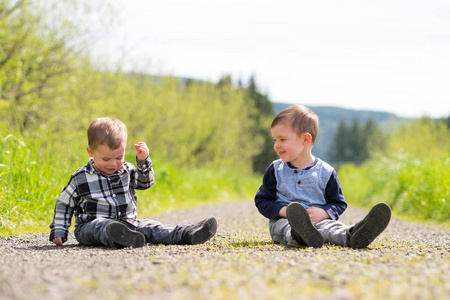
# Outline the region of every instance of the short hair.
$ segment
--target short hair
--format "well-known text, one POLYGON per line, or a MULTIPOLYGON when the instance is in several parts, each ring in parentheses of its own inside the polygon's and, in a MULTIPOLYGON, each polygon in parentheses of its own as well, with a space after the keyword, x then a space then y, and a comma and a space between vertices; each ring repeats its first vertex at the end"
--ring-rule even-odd
POLYGON ((301 105, 295 105, 287 108, 278 113, 271 124, 271 128, 279 124, 283 124, 290 127, 298 136, 300 136, 305 133, 311 134, 312 138, 312 143, 314 144, 318 134, 319 128, 319 118, 312 110, 305 106, 301 105))
POLYGON ((110 117, 103 117, 97 118, 90 124, 87 131, 89 148, 96 149, 99 145, 106 144, 110 149, 114 150, 120 147, 124 141, 127 142, 127 129, 124 123, 117 119, 110 117))

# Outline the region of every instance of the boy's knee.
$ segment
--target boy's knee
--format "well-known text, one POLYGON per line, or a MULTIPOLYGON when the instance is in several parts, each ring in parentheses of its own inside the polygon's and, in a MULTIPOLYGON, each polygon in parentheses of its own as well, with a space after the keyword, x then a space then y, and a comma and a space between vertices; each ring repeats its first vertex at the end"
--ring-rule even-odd
POLYGON ((75 228, 75 236, 78 242, 84 245, 97 246, 110 246, 106 240, 106 226, 115 220, 104 218, 97 218, 93 220, 83 223, 79 225, 75 228))
POLYGON ((286 244, 290 244, 297 245, 296 241, 292 238, 291 233, 291 228, 287 219, 285 218, 281 218, 277 220, 271 220, 269 226, 269 230, 272 240, 277 243, 286 244))

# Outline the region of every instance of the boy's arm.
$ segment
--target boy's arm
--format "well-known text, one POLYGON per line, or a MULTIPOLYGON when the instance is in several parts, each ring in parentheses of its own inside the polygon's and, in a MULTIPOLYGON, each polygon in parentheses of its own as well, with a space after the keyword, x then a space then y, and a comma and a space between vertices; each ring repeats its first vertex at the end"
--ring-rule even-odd
POLYGON ((63 243, 67 241, 68 240, 61 238, 63 237, 56 237, 54 238, 53 238, 52 242, 57 245, 59 246, 63 246, 63 243))
POLYGON ((347 203, 345 201, 344 197, 336 171, 333 171, 327 184, 325 190, 325 199, 327 203, 326 205, 322 207, 328 214, 330 218, 334 220, 338 220, 340 215, 344 212, 347 207, 347 203))
POLYGON ((136 152, 136 157, 137 171, 131 181, 131 184, 134 189, 140 190, 144 190, 149 188, 155 183, 154 176, 154 172, 152 166, 152 162, 149 155, 149 150, 147 146, 144 142, 140 142, 134 145, 136 152))
POLYGON ((76 189, 75 178, 72 176, 68 184, 63 190, 56 201, 53 220, 50 226, 51 231, 49 240, 53 242, 58 245, 62 245, 68 238, 68 234, 75 205, 76 189), (56 239, 59 237, 61 239, 56 239))
POLYGON ((136 175, 134 179, 133 179, 131 183, 133 188, 139 190, 144 190, 149 188, 155 183, 154 176, 154 172, 152 166, 152 162, 149 156, 143 161, 136 160, 137 166, 137 172, 134 174, 136 175))
POLYGON ((281 204, 276 202, 277 198, 276 193, 276 178, 275 178, 273 165, 270 165, 265 172, 263 179, 263 183, 257 192, 255 198, 255 204, 260 213, 264 216, 269 219, 276 219, 283 216, 278 214, 281 214, 285 206, 281 204))

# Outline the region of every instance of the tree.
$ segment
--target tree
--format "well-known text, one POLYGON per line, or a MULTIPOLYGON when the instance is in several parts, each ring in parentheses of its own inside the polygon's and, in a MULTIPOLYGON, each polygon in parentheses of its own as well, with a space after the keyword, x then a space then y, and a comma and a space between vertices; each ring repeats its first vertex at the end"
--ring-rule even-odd
POLYGON ((365 123, 364 130, 367 139, 366 144, 366 155, 364 160, 368 159, 372 157, 374 153, 381 153, 386 151, 387 147, 387 137, 378 126, 377 122, 371 118, 365 123))
POLYGON ((259 91, 254 77, 252 76, 249 80, 247 88, 245 88, 246 93, 253 104, 255 108, 254 112, 249 117, 254 121, 254 125, 252 129, 252 134, 256 143, 259 141, 260 146, 257 154, 253 156, 253 170, 260 173, 264 172, 268 165, 276 158, 276 154, 273 149, 273 143, 270 131, 270 125, 273 118, 273 105, 268 96, 259 91))
POLYGON ((333 139, 332 147, 330 150, 330 156, 334 162, 346 162, 361 163, 370 158, 371 154, 375 151, 384 149, 383 135, 378 127, 376 122, 372 119, 367 120, 363 125, 355 118, 350 125, 345 120, 341 120, 339 123, 333 139))
POLYGON ((74 1, 62 1, 52 0, 44 1, 22 0, 1 0, 0 5, 0 108, 0 119, 11 127, 18 126, 21 131, 30 129, 55 115, 54 111, 67 103, 61 103, 61 93, 71 81, 70 76, 78 66, 77 64, 87 52, 84 48, 88 26, 94 26, 95 22, 81 22, 93 17, 93 5, 86 0, 74 1))
POLYGON ((348 137, 350 134, 350 128, 345 120, 341 120, 339 123, 333 139, 332 147, 329 154, 333 162, 348 161, 349 153, 347 153, 348 149, 348 137))
POLYGON ((0 99, 9 108, 7 113, 2 113, 2 118, 9 118, 10 125, 18 124, 21 129, 26 128, 49 116, 45 108, 50 108, 52 103, 48 103, 49 95, 54 93, 60 83, 58 80, 72 69, 71 62, 71 49, 67 47, 64 39, 57 37, 50 28, 42 28, 42 20, 39 9, 28 1, 21 0, 17 1, 2 1, 0 5, 0 30, 1 34, 0 53, 0 99))

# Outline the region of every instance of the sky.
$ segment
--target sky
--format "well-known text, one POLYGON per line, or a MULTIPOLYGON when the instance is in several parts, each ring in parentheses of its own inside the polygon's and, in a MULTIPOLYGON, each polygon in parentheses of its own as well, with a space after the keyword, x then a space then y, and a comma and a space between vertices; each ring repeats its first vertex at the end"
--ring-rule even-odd
POLYGON ((216 82, 224 75, 230 75, 234 81, 246 82, 253 75, 262 93, 266 93, 272 101, 315 106, 334 106, 362 110, 374 110, 391 112, 403 117, 446 117, 450 115, 450 1, 446 0, 317 0, 313 1, 295 0, 275 1, 255 0, 115 0, 118 13, 115 26, 111 26, 103 38, 102 50, 119 59, 135 70, 153 74, 162 74, 206 80, 216 82))

